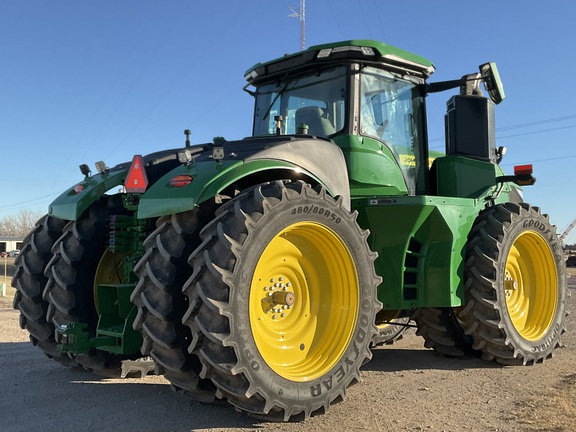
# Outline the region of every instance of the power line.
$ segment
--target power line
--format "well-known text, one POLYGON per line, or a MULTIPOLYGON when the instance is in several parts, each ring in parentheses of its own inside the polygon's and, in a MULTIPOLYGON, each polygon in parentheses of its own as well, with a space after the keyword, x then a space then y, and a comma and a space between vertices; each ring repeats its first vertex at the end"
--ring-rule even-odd
POLYGON ((520 162, 505 164, 499 164, 502 166, 510 166, 515 165, 530 164, 536 162, 543 162, 559 160, 563 160, 572 158, 576 158, 576 155, 568 155, 564 156, 551 158, 540 159, 527 161, 528 162, 520 162))
POLYGON ((534 134, 548 132, 559 130, 574 128, 576 127, 576 125, 572 125, 570 126, 561 127, 555 128, 542 130, 517 134, 498 137, 498 139, 504 139, 508 138, 534 134))
MULTIPOLYGON (((365 13, 364 9, 362 5, 362 0, 359 0, 358 3, 359 8, 364 22, 368 24, 368 20, 365 13)), ((369 37, 370 39, 374 39, 372 35, 371 28, 371 26, 370 25, 366 25, 366 29, 368 32, 369 37)))
POLYGON ((527 127, 543 124, 574 119, 576 118, 576 115, 571 115, 569 116, 559 117, 555 118, 537 121, 521 124, 508 126, 497 128, 498 131, 527 127))
MULTIPOLYGON (((571 115, 569 116, 559 117, 555 118, 514 125, 507 126, 496 128, 497 133, 503 131, 530 127, 550 123, 576 119, 576 115, 571 115)), ((509 135, 502 137, 498 137, 498 139, 502 139, 519 136, 535 134, 544 132, 548 132, 576 127, 576 125, 569 126, 555 128, 536 131, 528 132, 520 134, 509 135)), ((436 142, 444 140, 444 136, 439 138, 434 138, 429 140, 429 142, 436 142)))
POLYGON ((63 192, 59 192, 53 193, 39 197, 30 199, 25 201, 17 202, 19 203, 6 204, 2 206, 2 209, 16 207, 20 206, 24 204, 28 204, 33 202, 38 201, 49 198, 51 198, 57 195, 59 195, 63 192))

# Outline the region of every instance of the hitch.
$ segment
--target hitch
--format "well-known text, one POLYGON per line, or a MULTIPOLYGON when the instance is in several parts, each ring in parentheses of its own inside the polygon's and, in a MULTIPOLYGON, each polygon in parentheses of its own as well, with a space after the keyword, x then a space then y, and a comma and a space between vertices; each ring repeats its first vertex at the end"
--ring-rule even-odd
POLYGON ((56 329, 56 339, 58 352, 69 352, 73 354, 79 354, 88 352, 91 349, 103 346, 115 344, 115 338, 106 336, 101 337, 91 338, 89 334, 86 330, 88 324, 82 323, 75 323, 71 322, 61 326, 56 329))
POLYGON ((115 354, 130 355, 138 352, 142 345, 142 335, 132 327, 137 312, 137 308, 130 300, 130 296, 136 284, 99 284, 97 288, 99 318, 94 337, 87 331, 88 323, 69 323, 56 328, 56 335, 57 349, 61 352, 69 352, 73 354, 79 354, 86 353, 92 349, 97 349, 115 354))

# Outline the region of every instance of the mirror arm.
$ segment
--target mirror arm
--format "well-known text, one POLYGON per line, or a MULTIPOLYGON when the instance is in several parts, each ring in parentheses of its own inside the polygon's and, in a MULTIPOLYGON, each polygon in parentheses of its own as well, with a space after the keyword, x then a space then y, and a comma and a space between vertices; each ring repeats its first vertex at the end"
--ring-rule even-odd
POLYGON ((430 93, 435 93, 440 92, 451 89, 460 87, 465 81, 461 77, 461 79, 428 83, 426 85, 426 90, 427 94, 430 93))

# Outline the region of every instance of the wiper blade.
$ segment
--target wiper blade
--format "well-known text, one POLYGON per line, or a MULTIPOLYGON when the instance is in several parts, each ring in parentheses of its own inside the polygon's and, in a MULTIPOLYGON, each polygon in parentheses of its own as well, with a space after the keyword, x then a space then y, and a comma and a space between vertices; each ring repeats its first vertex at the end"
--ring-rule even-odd
POLYGON ((287 88, 290 83, 286 83, 274 98, 266 111, 264 117, 263 115, 263 120, 267 119, 270 113, 272 108, 280 96, 284 94, 287 89, 287 88))

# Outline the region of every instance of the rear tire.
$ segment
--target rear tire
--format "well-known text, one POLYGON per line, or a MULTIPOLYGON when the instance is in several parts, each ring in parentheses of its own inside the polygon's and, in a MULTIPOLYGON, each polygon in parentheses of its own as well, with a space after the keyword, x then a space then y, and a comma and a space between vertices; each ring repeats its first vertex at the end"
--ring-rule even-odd
POLYGON ((13 306, 20 311, 20 327, 28 331, 31 342, 40 349, 50 358, 66 366, 77 366, 77 363, 66 354, 58 351, 56 346, 54 325, 46 319, 48 303, 41 297, 48 278, 44 275, 45 269, 52 256, 51 249, 54 243, 61 235, 66 222, 46 215, 39 220, 33 229, 24 240, 20 255, 15 259, 16 271, 12 283, 16 290, 13 306))
POLYGON ((188 347, 198 336, 191 333, 190 328, 182 324, 182 319, 189 305, 189 299, 182 291, 182 287, 192 273, 192 268, 188 266, 187 260, 191 253, 200 243, 199 232, 206 220, 200 221, 201 208, 190 211, 160 218, 157 223, 157 228, 144 242, 146 253, 134 270, 139 277, 139 282, 131 297, 131 301, 138 306, 138 314, 134 323, 134 328, 142 333, 144 339, 142 354, 152 356, 158 372, 171 382, 173 389, 201 402, 214 402, 216 389, 210 380, 202 380, 199 376, 201 365, 197 355, 188 353, 188 347))
MULTIPOLYGON (((71 322, 87 323, 87 330, 91 337, 95 337, 98 320, 95 301, 94 283, 100 261, 107 249, 106 239, 108 218, 111 214, 118 214, 124 210, 120 202, 116 202, 117 197, 113 196, 94 203, 80 218, 67 224, 62 235, 52 247, 53 256, 47 266, 45 274, 48 279, 43 295, 44 300, 49 304, 47 312, 48 321, 56 328, 71 322)), ((121 360, 135 357, 113 354, 92 348, 87 354, 70 355, 74 360, 85 368, 103 376, 121 376, 121 360)))
POLYGON ((506 365, 531 364, 543 361, 552 356, 555 349, 561 345, 560 339, 565 330, 567 287, 566 269, 561 244, 547 216, 540 213, 539 209, 524 203, 520 205, 510 203, 489 207, 479 215, 471 231, 467 248, 464 276, 465 280, 465 307, 460 310, 459 317, 464 329, 474 340, 474 348, 482 351, 483 358, 506 365))
POLYGON ((334 200, 323 190, 313 190, 308 184, 276 182, 247 190, 219 209, 217 218, 201 232, 203 242, 191 257, 195 273, 185 286, 185 293, 192 302, 184 320, 193 333, 201 331, 202 339, 191 344, 190 349, 197 353, 203 365, 202 376, 211 379, 223 397, 242 411, 267 420, 301 420, 328 409, 332 403, 343 398, 347 387, 359 379, 361 365, 371 358, 369 343, 375 333, 375 315, 380 305, 376 298, 376 289, 380 281, 374 270, 375 253, 370 251, 367 242, 368 232, 360 229, 355 220, 357 215, 344 209, 342 199, 334 200))

